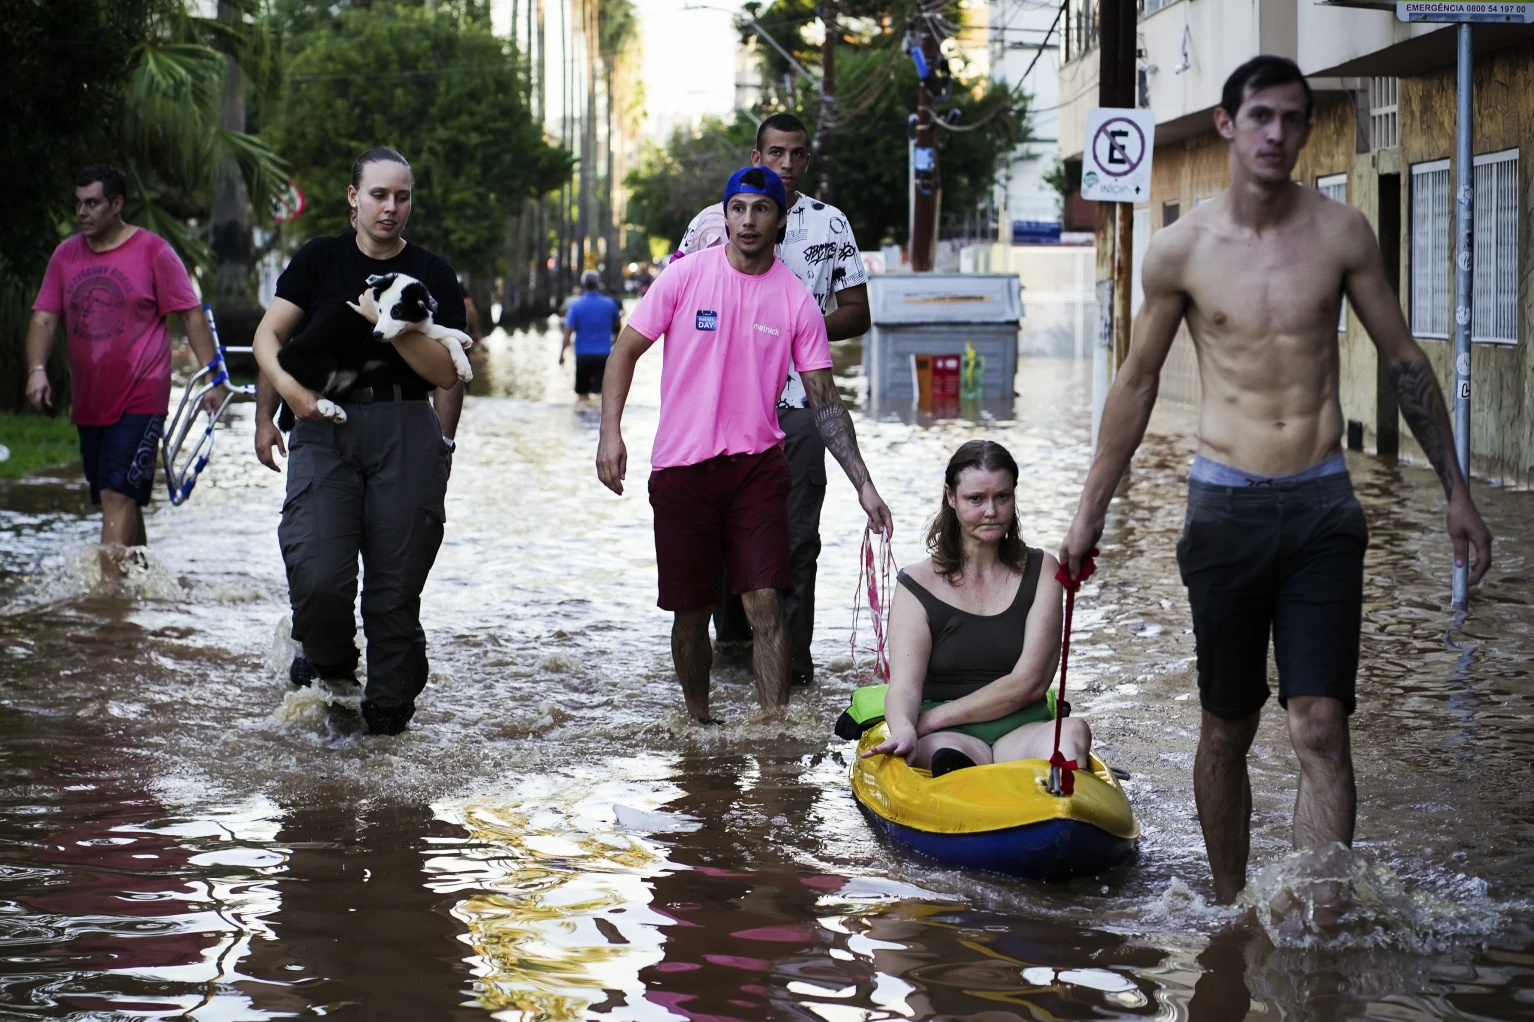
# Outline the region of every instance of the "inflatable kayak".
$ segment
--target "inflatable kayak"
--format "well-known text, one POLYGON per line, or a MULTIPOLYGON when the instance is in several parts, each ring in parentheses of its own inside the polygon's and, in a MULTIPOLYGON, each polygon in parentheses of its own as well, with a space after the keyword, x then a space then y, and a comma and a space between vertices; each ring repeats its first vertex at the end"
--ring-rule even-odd
POLYGON ((1100 873, 1131 858, 1136 849, 1140 829, 1118 778, 1094 753, 1090 767, 1074 772, 1074 792, 1068 797, 1048 793, 1050 762, 1040 759, 967 767, 934 779, 928 771, 912 768, 900 757, 881 755, 865 759, 860 756, 887 738, 887 727, 882 722, 862 733, 850 777, 854 796, 872 824, 895 843, 950 866, 981 869, 1031 880, 1058 880, 1100 873))

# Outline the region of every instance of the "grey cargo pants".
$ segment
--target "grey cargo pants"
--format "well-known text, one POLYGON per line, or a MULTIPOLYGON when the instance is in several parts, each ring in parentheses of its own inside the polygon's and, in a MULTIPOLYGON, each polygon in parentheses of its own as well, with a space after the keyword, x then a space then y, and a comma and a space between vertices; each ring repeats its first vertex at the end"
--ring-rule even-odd
MULTIPOLYGON (((789 634, 791 671, 813 679, 814 667, 810 649, 814 626, 814 608, 818 557, 822 546, 818 529, 827 486, 826 451, 809 409, 779 408, 778 421, 785 434, 785 453, 790 468, 791 486, 787 502, 790 567, 795 588, 785 597, 784 608, 789 634)), ((752 638, 740 597, 730 594, 728 578, 721 580, 721 598, 713 614, 718 641, 748 642, 752 638)))
POLYGON ((369 657, 362 712, 372 730, 396 730, 409 720, 428 675, 425 635, 419 620, 420 596, 443 537, 448 458, 437 415, 426 399, 391 403, 343 404, 349 420, 343 425, 300 420, 290 435, 287 489, 278 536, 289 582, 293 637, 316 665, 356 663, 354 611, 360 554, 363 568, 361 610, 369 657))

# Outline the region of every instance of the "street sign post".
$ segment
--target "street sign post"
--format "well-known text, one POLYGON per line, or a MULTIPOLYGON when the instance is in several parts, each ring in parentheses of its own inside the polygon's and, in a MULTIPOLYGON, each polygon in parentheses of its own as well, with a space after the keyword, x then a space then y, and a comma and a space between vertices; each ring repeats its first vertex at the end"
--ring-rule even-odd
POLYGON ((305 211, 306 201, 302 192, 293 181, 287 181, 285 188, 272 199, 272 219, 279 223, 287 223, 295 220, 305 211))
POLYGON ((1154 148, 1155 117, 1152 111, 1132 108, 1100 108, 1089 110, 1086 126, 1086 145, 1083 152, 1081 195, 1083 199, 1102 202, 1137 202, 1146 200, 1150 195, 1152 157, 1154 148))
POLYGON ((1099 208, 1097 295, 1100 321, 1100 341, 1093 354, 1093 397, 1092 442, 1095 451, 1102 410, 1115 371, 1128 352, 1132 266, 1133 204, 1150 198, 1155 122, 1153 111, 1129 107, 1101 107, 1090 110, 1087 117, 1080 195, 1085 199, 1106 204, 1099 208))

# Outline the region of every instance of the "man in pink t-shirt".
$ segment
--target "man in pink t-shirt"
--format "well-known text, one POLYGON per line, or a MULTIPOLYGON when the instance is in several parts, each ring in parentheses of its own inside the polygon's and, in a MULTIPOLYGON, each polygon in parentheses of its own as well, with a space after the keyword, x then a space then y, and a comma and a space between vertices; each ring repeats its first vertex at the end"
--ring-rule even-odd
POLYGON ((767 167, 748 167, 736 172, 725 187, 724 210, 730 241, 674 263, 652 285, 614 346, 606 368, 597 470, 602 483, 621 495, 628 462, 620 421, 638 358, 664 334, 660 420, 651 457, 650 498, 654 509, 660 608, 674 612, 671 650, 687 709, 700 722, 709 723, 709 672, 713 658, 707 626, 717 594, 721 567, 727 564, 732 591, 741 595, 755 637, 753 656, 759 698, 764 707, 784 707, 789 695, 789 650, 782 595, 794 587, 788 559, 787 498, 790 480, 776 408, 792 360, 803 381, 818 431, 852 482, 873 529, 892 530, 892 517, 872 482, 857 447, 853 423, 836 390, 823 317, 812 295, 773 253, 786 226, 786 191, 780 178, 767 167))
MULTIPOLYGON (((143 546, 147 542, 141 508, 148 503, 171 389, 170 344, 165 317, 177 312, 192 348, 203 365, 215 359, 215 341, 181 260, 161 237, 121 220, 127 178, 117 169, 98 164, 83 171, 76 181, 76 219, 81 231, 60 244, 53 253, 32 312, 27 339, 29 401, 40 411, 53 412, 53 397, 46 366, 61 316, 66 328, 73 395, 71 418, 80 433, 81 451, 92 500, 103 507, 101 544, 111 547, 143 546)), ((210 415, 216 412, 225 398, 223 387, 215 387, 203 398, 210 415)))

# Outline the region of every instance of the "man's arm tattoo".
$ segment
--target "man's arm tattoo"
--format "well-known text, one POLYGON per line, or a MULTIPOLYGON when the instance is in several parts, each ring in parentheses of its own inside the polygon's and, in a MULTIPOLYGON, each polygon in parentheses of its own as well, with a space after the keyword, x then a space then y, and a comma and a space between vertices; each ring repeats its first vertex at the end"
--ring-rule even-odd
POLYGON ((870 476, 858 449, 853 421, 839 396, 833 393, 828 397, 821 397, 813 410, 814 420, 818 431, 826 447, 842 467, 855 489, 860 491, 863 485, 869 481, 870 476))
POLYGON ((1425 362, 1413 360, 1391 364, 1389 371, 1401 412, 1438 475, 1447 497, 1452 495, 1458 474, 1452 446, 1452 430, 1446 406, 1435 375, 1425 362))

